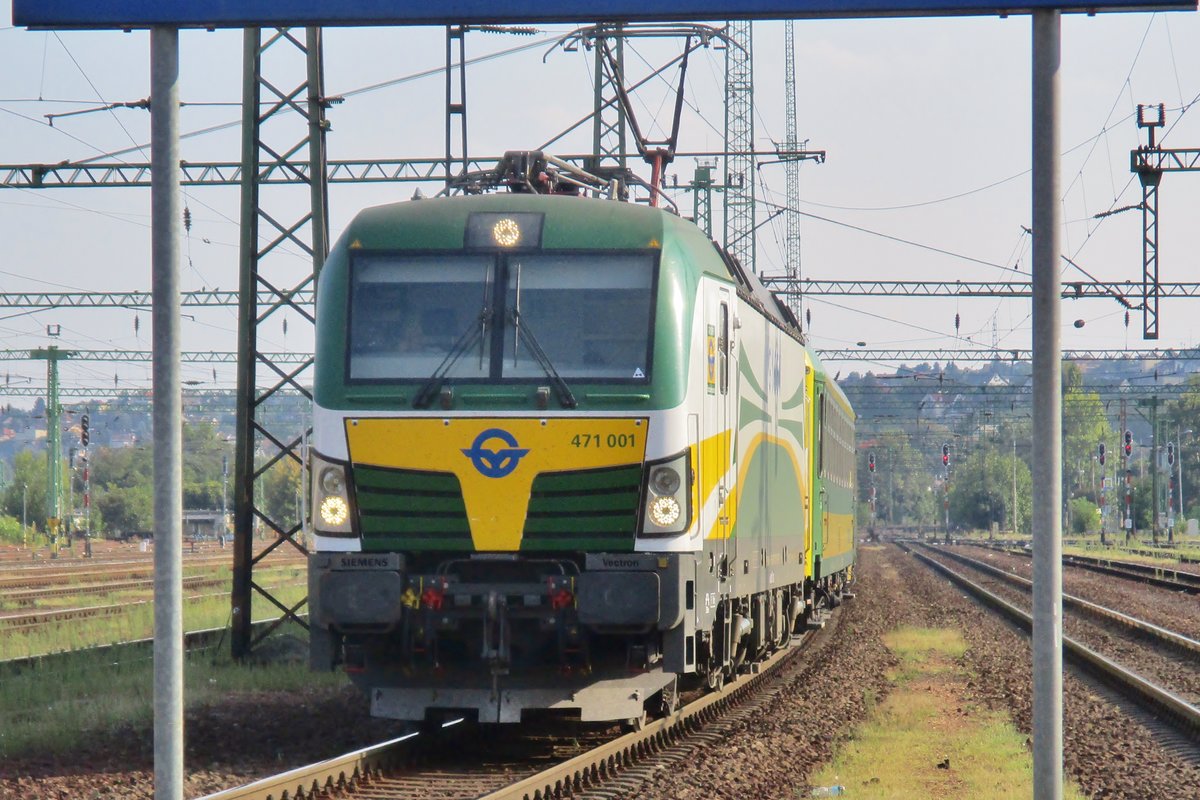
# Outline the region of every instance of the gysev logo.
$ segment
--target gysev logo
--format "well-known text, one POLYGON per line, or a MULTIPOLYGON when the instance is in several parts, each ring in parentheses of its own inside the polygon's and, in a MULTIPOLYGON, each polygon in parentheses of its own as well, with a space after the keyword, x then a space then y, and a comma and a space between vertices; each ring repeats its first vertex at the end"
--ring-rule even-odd
POLYGON ((461 452, 470 459, 476 470, 486 477, 493 478, 502 478, 512 473, 517 467, 521 459, 530 452, 528 448, 519 448, 517 440, 505 430, 497 428, 490 428, 481 432, 475 439, 470 449, 462 449, 461 452), (494 450, 486 448, 485 445, 495 439, 508 446, 494 450))

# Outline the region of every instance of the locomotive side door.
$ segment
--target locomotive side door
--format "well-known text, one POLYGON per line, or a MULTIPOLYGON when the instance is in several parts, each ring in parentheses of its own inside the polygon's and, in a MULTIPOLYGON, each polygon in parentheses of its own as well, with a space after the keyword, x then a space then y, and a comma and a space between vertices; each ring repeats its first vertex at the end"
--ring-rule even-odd
POLYGON ((718 575, 730 575, 735 548, 730 537, 733 519, 733 464, 735 411, 731 410, 735 395, 731 352, 732 314, 732 295, 727 287, 709 284, 709 291, 704 292, 706 347, 706 389, 704 397, 702 444, 700 458, 701 485, 705 494, 700 500, 702 510, 701 521, 709 552, 714 554, 718 575))
POLYGON ((723 453, 722 494, 723 500, 720 520, 726 545, 726 557, 732 571, 737 555, 737 540, 735 534, 737 510, 737 484, 738 384, 738 372, 736 362, 737 349, 734 342, 736 299, 727 288, 720 289, 718 319, 718 334, 720 427, 722 431, 723 453))

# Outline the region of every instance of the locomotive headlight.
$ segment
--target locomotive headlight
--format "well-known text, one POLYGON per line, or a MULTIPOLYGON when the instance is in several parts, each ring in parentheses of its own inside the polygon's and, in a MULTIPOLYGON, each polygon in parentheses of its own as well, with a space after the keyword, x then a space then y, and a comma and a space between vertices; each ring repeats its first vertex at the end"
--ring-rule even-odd
POLYGON ((341 467, 328 466, 321 471, 320 477, 321 489, 326 493, 330 495, 339 495, 343 494, 345 489, 344 482, 344 474, 341 467))
POLYGON ((325 498, 321 503, 319 509, 321 520, 325 525, 335 527, 343 525, 349 518, 349 506, 344 498, 334 495, 325 498))
POLYGON ((648 512, 650 520, 656 525, 663 528, 669 528, 677 522, 681 514, 681 509, 679 504, 672 496, 657 497, 650 503, 648 512))
POLYGON ((312 487, 313 527, 316 533, 329 536, 353 536, 353 529, 347 467, 342 464, 328 461, 313 452, 311 465, 312 487))
POLYGON ((672 495, 676 493, 680 487, 681 481, 679 473, 674 469, 670 467, 658 467, 653 470, 651 474, 651 489, 656 493, 660 495, 672 495))
POLYGON ((674 535, 685 532, 691 525, 691 495, 693 479, 691 472, 691 453, 690 448, 674 456, 646 464, 643 496, 644 504, 640 536, 645 537, 674 535))

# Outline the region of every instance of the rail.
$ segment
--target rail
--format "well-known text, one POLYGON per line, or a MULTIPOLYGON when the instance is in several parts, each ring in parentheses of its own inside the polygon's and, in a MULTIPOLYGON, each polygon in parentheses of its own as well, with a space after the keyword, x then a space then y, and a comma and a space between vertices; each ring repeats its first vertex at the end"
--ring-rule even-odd
MULTIPOLYGON (((1192 737, 1200 737, 1200 709, 1174 694, 1152 683, 1065 635, 1062 637, 1064 653, 1076 663, 1089 668, 1127 693, 1132 699, 1166 715, 1192 737)), ((1030 615, 949 567, 922 553, 914 551, 907 543, 898 542, 902 549, 925 563, 1003 614, 1016 621, 1029 631, 1034 621, 1030 615)))

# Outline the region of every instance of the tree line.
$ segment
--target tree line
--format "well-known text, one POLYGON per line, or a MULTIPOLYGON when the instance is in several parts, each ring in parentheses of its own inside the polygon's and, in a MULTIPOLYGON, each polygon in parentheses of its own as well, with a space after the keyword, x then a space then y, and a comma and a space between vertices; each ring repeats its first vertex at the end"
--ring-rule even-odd
MULTIPOLYGON (((118 448, 91 447, 90 456, 91 532, 101 535, 120 536, 153 530, 153 469, 152 446, 148 445, 118 448)), ((183 426, 183 509, 188 510, 221 510, 223 495, 228 509, 232 514, 234 483, 234 444, 219 435, 215 424, 188 422, 183 426)), ((0 492, 0 538, 19 542, 23 515, 31 529, 45 534, 48 507, 47 454, 27 450, 15 454, 9 483, 0 492)), ((265 472, 256 488, 258 504, 274 519, 293 526, 299 515, 300 467, 291 459, 282 459, 265 472)), ((82 515, 84 492, 84 465, 78 451, 74 468, 63 459, 62 499, 66 519, 82 515)))

